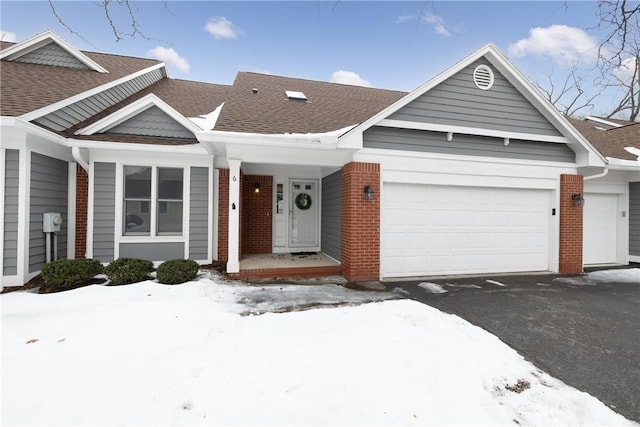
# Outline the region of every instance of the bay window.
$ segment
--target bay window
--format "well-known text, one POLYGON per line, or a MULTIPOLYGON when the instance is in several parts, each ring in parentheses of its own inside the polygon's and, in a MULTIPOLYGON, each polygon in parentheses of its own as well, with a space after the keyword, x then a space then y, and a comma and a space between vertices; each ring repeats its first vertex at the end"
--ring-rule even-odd
POLYGON ((175 168, 136 166, 124 166, 124 175, 123 234, 129 236, 149 236, 182 235, 183 227, 183 168, 175 168))

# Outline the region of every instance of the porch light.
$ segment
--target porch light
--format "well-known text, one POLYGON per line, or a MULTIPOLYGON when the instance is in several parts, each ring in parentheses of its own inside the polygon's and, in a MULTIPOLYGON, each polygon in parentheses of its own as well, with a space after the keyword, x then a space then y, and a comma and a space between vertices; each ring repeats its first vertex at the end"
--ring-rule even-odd
POLYGON ((583 196, 579 193, 573 193, 571 197, 574 205, 577 206, 584 206, 585 202, 585 200, 583 196))
POLYGON ((260 191, 260 183, 255 183, 254 186, 254 191, 255 193, 259 193, 260 191))
POLYGON ((373 188, 369 185, 366 185, 364 188, 365 200, 373 200, 374 198, 374 192, 373 188))

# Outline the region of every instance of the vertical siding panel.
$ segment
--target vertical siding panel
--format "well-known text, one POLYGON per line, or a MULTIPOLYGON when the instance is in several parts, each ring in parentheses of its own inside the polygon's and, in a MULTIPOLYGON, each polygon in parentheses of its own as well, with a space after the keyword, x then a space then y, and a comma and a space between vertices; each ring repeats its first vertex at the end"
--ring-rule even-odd
POLYGON ((208 221, 210 213, 208 211, 210 192, 208 187, 209 179, 209 173, 208 168, 202 167, 191 167, 191 179, 189 217, 189 222, 190 226, 189 233, 189 258, 197 260, 208 260, 208 239, 210 231, 208 228, 208 221))
POLYGON ((115 179, 116 165, 113 163, 104 163, 96 162, 94 165, 94 201, 93 224, 93 258, 105 262, 109 262, 113 260, 114 256, 115 207, 115 179))
POLYGON ((29 272, 39 271, 46 264, 46 239, 43 230, 42 218, 44 212, 60 212, 63 220, 61 230, 57 235, 58 246, 57 251, 58 258, 66 258, 67 251, 68 193, 68 166, 67 162, 49 157, 36 153, 32 153, 31 160, 30 188, 29 249, 29 272))
POLYGON ((322 179, 322 201, 321 224, 321 251, 337 260, 341 260, 341 171, 338 171, 322 179))
POLYGON ((19 176, 19 150, 6 150, 5 155, 5 165, 4 200, 4 234, 3 239, 4 243, 3 264, 3 275, 13 275, 17 274, 17 253, 18 231, 18 198, 19 176))

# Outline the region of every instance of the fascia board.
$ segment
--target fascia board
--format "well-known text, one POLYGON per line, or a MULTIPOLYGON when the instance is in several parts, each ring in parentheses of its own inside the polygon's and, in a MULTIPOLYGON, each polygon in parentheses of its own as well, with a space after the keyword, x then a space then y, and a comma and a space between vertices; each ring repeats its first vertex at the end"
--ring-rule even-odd
POLYGON ((55 133, 47 130, 41 127, 17 117, 2 116, 0 119, 0 128, 5 127, 15 127, 21 129, 30 134, 38 136, 57 144, 65 146, 69 146, 68 142, 66 138, 55 133))
POLYGON ((75 139, 68 139, 68 146, 82 148, 91 150, 92 149, 123 151, 137 151, 192 154, 207 154, 207 149, 203 144, 179 145, 161 145, 145 144, 127 143, 111 141, 98 141, 75 139))
POLYGON ((163 73, 166 77, 166 71, 164 63, 160 63, 113 81, 57 102, 25 114, 21 115, 20 118, 26 121, 32 121, 58 110, 73 104, 97 94, 110 89, 123 83, 134 79, 140 76, 151 72, 157 69, 165 69, 163 73))
POLYGON ((153 93, 151 93, 139 99, 117 111, 90 125, 75 132, 75 135, 92 135, 96 133, 104 132, 154 106, 160 109, 185 128, 194 133, 200 132, 202 129, 194 123, 185 117, 153 93))
POLYGON ((49 30, 40 33, 35 35, 4 50, 0 54, 0 59, 13 60, 34 51, 43 46, 51 42, 56 43, 70 54, 88 67, 100 73, 110 73, 104 68, 74 47, 56 34, 49 30))
POLYGON ((543 97, 540 93, 518 69, 497 49, 492 47, 488 52, 486 56, 490 63, 496 67, 508 81, 514 85, 523 95, 530 102, 555 126, 560 129, 561 133, 569 139, 569 146, 574 147, 574 151, 585 151, 589 153, 589 164, 579 166, 596 166, 603 167, 607 162, 604 156, 589 143, 569 122, 548 100, 543 97))

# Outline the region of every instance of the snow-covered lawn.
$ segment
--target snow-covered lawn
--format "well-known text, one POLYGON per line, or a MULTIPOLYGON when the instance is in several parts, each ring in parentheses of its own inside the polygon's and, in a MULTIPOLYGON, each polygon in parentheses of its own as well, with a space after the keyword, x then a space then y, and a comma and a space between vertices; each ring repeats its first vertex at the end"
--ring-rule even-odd
POLYGON ((0 296, 2 307, 2 425, 17 425, 457 425, 634 425, 588 394, 576 390, 542 372, 494 336, 461 319, 413 301, 396 299, 366 303, 384 298, 398 298, 398 294, 354 291, 337 286, 251 286, 204 277, 184 285, 166 286, 151 281, 116 287, 96 285, 56 294, 14 292, 0 296), (346 302, 350 305, 280 313, 291 305, 310 307, 319 302, 328 306, 346 302))

